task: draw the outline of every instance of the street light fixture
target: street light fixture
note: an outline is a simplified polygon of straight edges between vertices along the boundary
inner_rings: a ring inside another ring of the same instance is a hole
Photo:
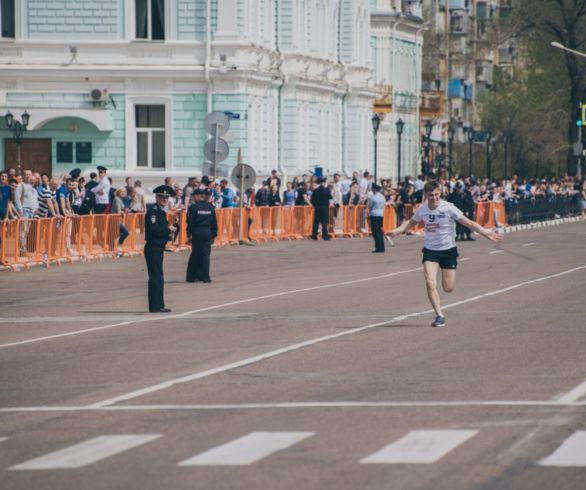
[[[400,119],[396,121],[396,129],[398,137],[398,178],[397,183],[401,183],[401,138],[404,127],[404,123],[402,119]]]
[[[427,141],[426,152],[426,165],[423,171],[424,175],[431,171],[431,159],[430,155],[431,139],[431,135],[433,128],[434,124],[429,119],[425,124],[425,129]]]
[[[451,180],[452,176],[453,159],[452,158],[453,152],[452,154],[453,142],[455,135],[455,129],[454,127],[450,125],[447,131],[448,135],[449,149],[449,180]]]
[[[8,129],[12,132],[14,140],[17,146],[17,157],[18,175],[21,175],[21,145],[23,134],[27,129],[30,120],[30,116],[25,110],[21,116],[21,121],[15,120],[11,112],[9,111],[4,115],[5,119]]]
[[[508,151],[509,135],[507,131],[505,131],[502,138],[504,146],[504,175],[505,181],[508,177]]]
[[[377,183],[377,134],[380,126],[381,118],[376,112],[372,118],[372,124],[374,132],[374,182]]]
[[[475,131],[471,125],[467,130],[467,137],[469,144],[469,170],[468,175],[471,179],[472,173],[472,151],[473,143],[475,135]]]
[[[487,179],[491,180],[491,169],[490,150],[490,146],[492,138],[492,132],[489,128],[486,132],[486,175]]]

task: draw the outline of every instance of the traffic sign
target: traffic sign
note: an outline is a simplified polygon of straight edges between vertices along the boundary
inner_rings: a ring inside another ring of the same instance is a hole
[[[235,187],[240,189],[249,188],[253,186],[256,180],[256,174],[254,169],[250,166],[246,164],[239,164],[231,171],[231,181]]]

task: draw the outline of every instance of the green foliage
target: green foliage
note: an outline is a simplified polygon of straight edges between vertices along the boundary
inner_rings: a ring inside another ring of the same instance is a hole
[[[560,161],[565,161],[572,169],[574,160],[571,154],[571,147],[576,138],[575,120],[578,114],[578,103],[586,100],[586,85],[584,81],[586,70],[586,59],[552,47],[551,42],[556,41],[572,49],[578,50],[586,48],[586,0],[517,0],[514,15],[503,28],[504,34],[514,39],[517,46],[518,68],[511,73],[497,68],[493,78],[493,88],[483,96],[479,113],[484,127],[491,127],[494,132],[511,134],[512,140],[509,156],[518,167],[534,166],[537,159],[544,174],[556,171]]]

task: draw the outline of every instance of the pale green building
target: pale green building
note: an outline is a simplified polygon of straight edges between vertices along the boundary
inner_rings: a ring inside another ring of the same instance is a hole
[[[167,175],[182,184],[187,176],[201,175],[205,158],[203,148],[208,137],[203,120],[212,110],[229,114],[230,130],[224,137],[231,149],[223,170],[229,171],[237,162],[237,152],[263,176],[274,168],[289,178],[321,167],[326,175],[373,169],[373,134],[371,122],[379,70],[374,59],[378,56],[371,33],[371,13],[390,9],[392,1],[357,0],[2,0],[0,12],[0,116],[9,110],[18,121],[25,109],[31,118],[21,144],[21,166],[58,175],[76,167],[87,173],[104,164],[118,184],[125,175],[156,185]],[[0,122],[0,167],[18,166],[15,141],[3,118]],[[393,139],[381,144],[380,160],[389,160],[385,173],[390,175]],[[405,150],[405,158],[417,159],[417,150]],[[417,133],[417,121],[409,119],[409,132]],[[407,56],[418,56],[419,43]],[[409,83],[419,84],[418,74]]]

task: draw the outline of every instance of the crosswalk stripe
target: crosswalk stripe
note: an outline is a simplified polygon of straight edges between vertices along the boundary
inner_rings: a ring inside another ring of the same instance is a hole
[[[144,435],[103,435],[63,449],[45,455],[8,468],[10,470],[37,470],[60,469],[70,469],[79,468],[94,463],[103,459],[149,442],[162,436],[155,434],[146,434]]]
[[[542,466],[582,467],[586,466],[586,431],[576,431],[569,437],[549,456],[541,460],[538,464]]]
[[[458,446],[478,433],[476,430],[417,430],[410,432],[402,438],[386,446],[374,453],[361,460],[360,463],[366,464],[377,463],[385,463],[389,464],[398,463],[433,463]]]
[[[239,465],[248,465],[260,460],[278,451],[286,448],[308,437],[314,435],[314,432],[253,432],[244,436],[194,456],[179,463],[178,466],[197,466],[220,465],[224,466]]]

